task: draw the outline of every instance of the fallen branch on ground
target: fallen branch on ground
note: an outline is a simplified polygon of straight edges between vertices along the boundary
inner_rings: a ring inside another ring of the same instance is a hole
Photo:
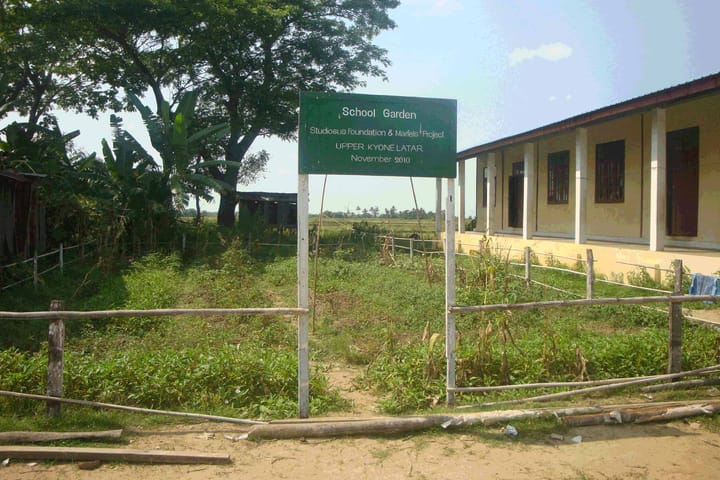
[[[249,440],[271,439],[318,438],[360,435],[372,435],[404,433],[424,430],[439,426],[445,428],[474,425],[478,424],[488,426],[535,418],[557,418],[572,417],[577,419],[594,418],[595,423],[586,424],[620,423],[604,420],[609,414],[611,419],[613,413],[623,409],[636,410],[648,409],[642,419],[670,419],[668,412],[674,412],[679,408],[686,408],[688,415],[708,414],[709,409],[713,402],[704,401],[695,405],[687,405],[687,402],[668,402],[645,405],[626,405],[536,409],[511,410],[470,413],[461,415],[445,414],[404,417],[377,417],[369,419],[343,419],[335,422],[333,419],[281,421],[252,427],[247,434]]]
[[[230,455],[222,454],[200,453],[181,451],[143,450],[100,448],[37,447],[19,446],[0,446],[0,458],[6,458],[26,460],[46,460],[79,461],[99,460],[103,461],[178,464],[224,464],[231,463]]]
[[[605,385],[563,392],[512,400],[493,402],[488,402],[474,405],[458,407],[459,408],[466,408],[489,407],[503,405],[510,405],[533,402],[539,402],[564,398],[579,395],[622,388],[630,386],[649,384],[682,377],[703,374],[709,372],[716,372],[720,370],[720,364],[715,366],[683,372],[645,377],[634,380],[626,381]]]
[[[646,407],[625,409],[620,408],[607,412],[596,414],[592,414],[564,417],[563,422],[568,425],[575,427],[583,426],[604,425],[635,423],[639,424],[664,421],[703,415],[711,415],[720,410],[720,402],[707,402],[664,408],[652,405]]]
[[[42,442],[49,441],[76,439],[119,439],[122,435],[122,430],[110,430],[108,431],[84,432],[30,432],[18,431],[0,432],[0,442],[7,443]]]

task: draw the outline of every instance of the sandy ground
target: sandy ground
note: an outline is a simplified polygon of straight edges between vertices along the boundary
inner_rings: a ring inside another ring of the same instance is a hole
[[[475,435],[446,433],[415,435],[392,439],[351,438],[327,440],[298,440],[255,442],[227,440],[224,435],[235,436],[240,430],[216,424],[204,424],[158,431],[132,433],[130,447],[142,449],[188,450],[229,454],[234,463],[224,466],[198,465],[167,466],[157,465],[105,464],[92,471],[81,470],[73,463],[29,465],[25,462],[14,462],[0,471],[0,479],[127,479],[132,478],[156,480],[232,478],[274,479],[278,478],[301,479],[329,478],[362,479],[461,479],[465,478],[496,479],[714,479],[720,478],[720,435],[705,432],[694,421],[688,424],[680,422],[666,425],[639,426],[587,427],[574,429],[561,440],[547,439],[537,443],[522,442],[522,431],[517,438],[504,437],[498,430],[496,440],[480,439]],[[571,443],[570,436],[582,435],[582,443]]]
[[[484,433],[441,431],[390,438],[355,438],[267,441],[231,440],[247,430],[242,426],[207,423],[126,432],[127,448],[222,453],[230,455],[232,463],[228,465],[148,465],[107,463],[94,470],[82,470],[74,463],[46,463],[32,464],[27,461],[11,461],[8,467],[0,467],[0,480],[52,479],[105,480],[121,479],[182,480],[223,478],[282,479],[428,479],[646,479],[720,479],[720,434],[706,432],[697,421],[665,424],[583,427],[563,432],[563,439],[544,438],[534,441],[523,438],[522,429],[517,437],[505,436],[500,427]],[[359,371],[345,367],[329,366],[327,372],[333,384],[340,386],[345,396],[353,402],[353,415],[368,415],[374,400],[368,393],[355,388],[352,381]],[[579,443],[573,442],[573,437],[582,437]]]

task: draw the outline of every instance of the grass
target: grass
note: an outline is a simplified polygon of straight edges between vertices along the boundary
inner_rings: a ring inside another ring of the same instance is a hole
[[[194,316],[170,318],[137,318],[67,322],[65,396],[154,408],[173,409],[242,417],[274,418],[295,416],[297,409],[296,328],[294,318]],[[363,366],[366,373],[360,382],[379,396],[379,408],[387,413],[410,413],[431,409],[445,402],[443,259],[425,260],[398,252],[394,258],[374,244],[372,233],[380,228],[400,231],[402,227],[370,222],[339,229],[323,238],[316,286],[311,278],[315,309],[311,339],[311,360],[319,366],[311,375],[311,416],[349,407],[329,385],[320,366],[331,361]],[[664,373],[667,360],[667,316],[634,307],[601,307],[458,315],[457,382],[462,386],[610,378]],[[232,241],[230,233],[203,225],[183,256],[178,252],[152,253],[121,265],[75,266],[63,275],[52,273],[36,291],[18,289],[0,299],[0,310],[45,310],[51,298],[65,299],[66,309],[81,310],[120,308],[294,306],[296,301],[296,259],[281,248],[259,245],[269,239],[258,237],[256,246]],[[523,281],[508,275],[517,271],[497,255],[482,254],[458,258],[458,303],[463,305],[535,301],[557,297],[557,293],[538,286],[526,287]],[[47,322],[3,322],[10,326],[0,334],[0,389],[43,394],[46,359]],[[682,359],[686,370],[715,364],[717,333],[686,324]],[[43,405],[0,397],[0,420],[23,426],[42,418]],[[532,272],[539,281],[584,293],[584,278],[554,271]],[[518,398],[528,392],[510,391],[459,397],[460,402],[472,403]],[[89,421],[96,415],[114,425],[134,420],[128,415],[88,412]],[[608,285],[598,294],[604,296],[629,295],[620,287]],[[80,422],[80,410],[70,409],[69,422]],[[218,238],[219,245],[203,248],[203,239]],[[293,242],[279,237],[276,243]]]

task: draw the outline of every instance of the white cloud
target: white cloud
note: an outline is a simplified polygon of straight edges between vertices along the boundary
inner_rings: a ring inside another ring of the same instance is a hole
[[[511,66],[514,66],[527,60],[538,58],[549,61],[558,61],[569,57],[572,55],[573,49],[569,46],[560,42],[555,42],[557,43],[544,44],[534,49],[532,49],[525,47],[516,48],[511,52],[509,57]]]
[[[548,100],[552,102],[557,100],[557,97],[553,95],[554,96],[550,96]]]

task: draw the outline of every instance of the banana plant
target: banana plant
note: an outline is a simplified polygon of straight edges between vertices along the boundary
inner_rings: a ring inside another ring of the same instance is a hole
[[[127,95],[131,103],[141,114],[150,138],[152,145],[159,154],[163,162],[162,170],[170,189],[174,205],[179,209],[187,204],[188,194],[201,195],[210,190],[221,192],[233,190],[232,186],[216,179],[206,173],[206,169],[213,166],[225,166],[236,163],[221,160],[209,161],[199,161],[200,153],[205,145],[216,141],[226,135],[230,130],[226,124],[213,125],[197,131],[195,117],[198,96],[195,91],[185,93],[180,99],[174,112],[167,101],[163,101],[156,114],[136,96],[131,94]]]
[[[170,194],[170,190],[162,172],[153,158],[132,135],[122,128],[122,119],[111,114],[111,125],[113,129],[112,148],[105,138],[102,143],[103,162],[89,162],[83,166],[87,177],[93,185],[92,189],[98,196],[104,195],[100,202],[119,236],[125,235],[132,241],[157,238],[159,229],[163,224],[169,213],[165,205],[166,200]]]

